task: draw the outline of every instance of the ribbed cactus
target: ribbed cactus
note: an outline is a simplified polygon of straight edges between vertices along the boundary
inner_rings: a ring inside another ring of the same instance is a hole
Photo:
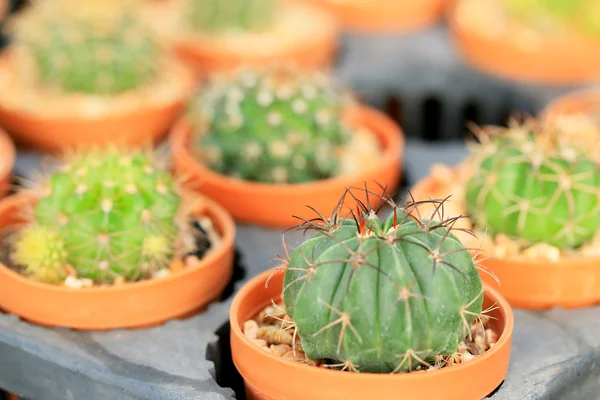
[[[40,5],[44,9],[32,10],[31,19],[25,18],[21,27],[16,32],[17,44],[21,45],[32,59],[36,74],[41,84],[64,92],[103,95],[112,95],[135,89],[152,82],[157,74],[161,49],[151,33],[135,15],[135,9],[129,8],[121,10],[117,4],[111,8],[105,5],[101,9],[98,0],[93,0],[87,5],[64,0],[55,5],[51,2]],[[73,8],[68,10],[61,9],[69,5]]]
[[[218,33],[234,31],[249,32],[263,30],[273,25],[276,15],[277,7],[281,0],[185,0],[186,9],[184,13],[190,26],[197,31],[205,33]]]
[[[210,168],[221,173],[251,181],[283,183],[296,183],[316,180],[334,176],[339,170],[340,149],[351,139],[350,130],[342,120],[342,112],[350,101],[342,91],[336,89],[326,76],[319,73],[294,71],[289,69],[279,69],[274,72],[243,71],[224,81],[216,81],[202,92],[192,107],[191,117],[199,133],[197,143],[201,156]]]
[[[484,144],[474,152],[474,173],[466,189],[466,199],[469,214],[473,217],[477,225],[493,234],[505,234],[530,244],[545,243],[562,249],[575,248],[590,240],[600,228],[600,166],[585,154],[561,139],[561,132],[550,126],[538,127],[528,124],[500,131],[500,133],[484,138]]]
[[[420,218],[417,203],[411,203],[402,208],[394,208],[394,212],[384,220],[360,202],[350,219],[342,218],[342,206],[337,207],[331,218],[318,217],[304,223],[299,228],[316,229],[316,234],[298,246],[284,263],[285,272],[283,294],[286,311],[296,325],[303,349],[308,358],[314,360],[326,360],[332,366],[364,372],[405,372],[434,363],[439,356],[449,356],[456,352],[459,343],[467,337],[472,323],[482,315],[483,291],[481,281],[472,255],[451,231],[457,217],[438,222]],[[436,201],[436,215],[443,218],[442,203]]]
[[[156,164],[151,153],[146,154],[140,151],[122,152],[115,150],[105,150],[93,152],[77,154],[67,161],[62,168],[49,177],[47,186],[35,206],[35,221],[18,234],[12,258],[15,264],[22,266],[27,274],[35,279],[53,283],[60,282],[67,274],[67,265],[71,265],[79,277],[91,279],[96,282],[111,282],[118,278],[133,280],[147,278],[154,272],[169,265],[174,249],[174,242],[178,231],[174,219],[180,204],[180,196],[176,193],[171,175]]]
[[[547,27],[551,21],[568,26],[575,30],[591,36],[600,36],[600,3],[596,0],[505,0],[509,13],[517,18],[526,20],[537,25]]]

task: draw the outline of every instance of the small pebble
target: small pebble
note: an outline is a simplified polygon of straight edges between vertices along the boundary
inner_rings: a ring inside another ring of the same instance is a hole
[[[125,280],[123,276],[119,276],[115,278],[113,284],[115,286],[123,285],[125,282]]]
[[[155,279],[160,279],[168,276],[169,274],[169,270],[165,268],[164,268],[155,272],[152,277]]]
[[[250,341],[255,345],[261,348],[267,348],[268,350],[267,343],[267,342],[261,339],[251,339]]]
[[[285,354],[291,351],[291,346],[285,344],[281,344],[275,345],[274,344],[270,346],[271,353],[276,356],[281,357]]]
[[[246,337],[251,340],[257,339],[258,328],[258,324],[253,320],[249,320],[244,323],[243,328],[243,332]]]
[[[287,331],[277,327],[278,326],[263,326],[259,328],[257,337],[264,340],[270,344],[286,344],[291,345],[293,341],[292,335]]]

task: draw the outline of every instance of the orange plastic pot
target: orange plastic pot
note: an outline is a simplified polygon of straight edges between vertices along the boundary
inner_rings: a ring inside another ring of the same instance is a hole
[[[293,45],[279,47],[268,52],[263,51],[259,48],[253,47],[247,42],[240,43],[239,49],[232,46],[222,46],[218,40],[192,36],[175,40],[174,46],[180,58],[184,60],[196,73],[198,77],[231,71],[241,67],[256,68],[262,68],[280,64],[288,64],[307,69],[327,69],[333,64],[337,48],[338,29],[334,21],[329,22],[329,17],[323,22],[328,24],[320,35],[299,31],[298,36],[303,39],[295,41]],[[314,13],[322,13],[318,8],[314,8]],[[303,3],[296,0],[289,3]]]
[[[498,342],[484,354],[466,363],[430,372],[423,371],[397,375],[341,372],[282,360],[258,348],[245,337],[241,328],[246,320],[253,318],[266,306],[280,299],[283,279],[283,273],[276,274],[265,289],[265,282],[273,271],[267,271],[248,282],[234,298],[230,312],[231,333],[230,337],[233,361],[245,382],[248,400],[295,400],[318,399],[338,400],[395,399],[400,392],[405,399],[440,399],[449,400],[480,399],[492,392],[504,379],[508,371],[514,320],[510,306],[496,290],[484,285],[484,308],[494,305],[499,308],[492,312],[490,322],[499,335]]]
[[[452,0],[452,4],[448,8],[449,12],[448,19],[453,38],[459,50],[467,60],[475,67],[486,73],[501,78],[530,83],[557,85],[571,85],[588,83],[600,78],[600,40],[581,36],[569,36],[544,39],[532,47],[523,45],[526,40],[516,40],[513,36],[505,35],[493,35],[487,30],[473,30],[458,21],[455,9],[461,0]]]
[[[381,194],[381,186],[386,187],[389,193],[393,193],[398,185],[401,171],[404,142],[402,132],[393,121],[379,111],[363,106],[347,111],[348,119],[353,125],[367,127],[376,135],[383,150],[383,154],[378,160],[374,160],[372,167],[355,175],[338,177],[303,184],[269,184],[250,182],[225,176],[212,171],[194,158],[189,148],[192,130],[188,122],[183,120],[174,127],[171,137],[171,146],[176,174],[192,189],[200,191],[220,203],[239,221],[275,227],[291,227],[301,222],[294,215],[307,219],[315,217],[314,211],[307,209],[308,204],[320,212],[328,214],[334,209],[345,189],[351,187],[364,188],[365,182],[369,190]]]
[[[588,89],[574,92],[560,97],[550,103],[543,112],[544,116],[549,117],[553,117],[560,114],[564,115],[581,114],[597,114],[600,118],[600,88]]]
[[[196,210],[197,215],[207,215],[214,223],[223,240],[219,248],[209,254],[196,265],[171,274],[166,277],[115,286],[78,289],[42,283],[31,280],[0,263],[0,308],[31,322],[46,326],[68,327],[83,330],[105,330],[119,328],[137,328],[157,325],[170,319],[184,316],[203,307],[218,297],[232,276],[233,251],[235,231],[234,223],[225,210],[211,200],[203,199]],[[23,207],[32,207],[35,203],[35,198],[27,195],[20,194],[8,197],[0,201],[0,231],[13,224],[22,222],[19,217]]]
[[[429,27],[439,22],[443,16],[444,4],[446,0],[421,0],[417,1],[407,0],[309,0],[313,4],[322,7],[336,17],[344,28],[350,31],[379,34],[407,32]]]
[[[9,1],[10,0],[0,0],[0,22],[2,22],[8,13],[9,13],[11,4]]]
[[[16,157],[15,147],[10,138],[0,129],[0,198],[2,198],[8,191],[10,187],[10,180],[12,171]]]
[[[506,258],[492,258],[482,261],[483,266],[497,278],[500,284],[499,289],[512,306],[525,309],[538,310],[550,309],[554,307],[575,308],[590,306],[600,304],[600,257],[590,258],[565,259],[558,262],[553,262],[545,260],[534,261]],[[417,200],[432,198],[440,199],[452,194],[445,191],[444,186],[431,178],[426,178],[415,185],[411,192]],[[480,271],[481,279],[489,285],[499,286],[487,272]]]
[[[20,146],[56,153],[77,148],[100,146],[111,144],[126,146],[145,145],[158,142],[166,136],[170,128],[180,115],[184,109],[188,94],[183,94],[180,98],[164,105],[148,106],[141,106],[130,111],[101,116],[97,118],[81,115],[74,113],[68,116],[48,116],[38,115],[33,111],[23,110],[5,106],[0,103],[0,123]],[[182,74],[179,78],[189,80],[190,94],[193,89],[194,76],[186,69],[182,68]],[[0,57],[0,68],[14,68],[10,63],[10,57]]]

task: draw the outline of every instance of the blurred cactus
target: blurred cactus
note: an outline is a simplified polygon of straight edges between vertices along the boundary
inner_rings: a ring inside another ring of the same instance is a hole
[[[505,0],[510,15],[536,25],[545,26],[555,24],[561,24],[583,34],[593,36],[600,36],[600,2],[597,0]]]
[[[230,31],[259,31],[269,27],[273,24],[276,15],[276,11],[279,0],[185,0],[186,7],[184,12],[191,27],[198,32],[215,33]]]
[[[137,88],[150,82],[155,78],[160,57],[160,47],[150,32],[135,15],[135,2],[125,1],[121,4],[112,0],[104,2],[97,0],[78,2],[71,0],[61,0],[54,3],[50,1],[36,4],[29,15],[25,16],[16,30],[16,38],[32,59],[36,75],[43,85],[67,92],[102,95],[113,95]]]
[[[570,144],[561,131],[552,126],[536,127],[533,123],[500,130],[494,135],[482,136],[483,144],[474,153],[475,160],[474,173],[466,189],[467,210],[480,228],[487,229],[493,234],[504,234],[530,244],[545,243],[562,249],[575,248],[592,239],[600,228],[600,166],[586,154]]]
[[[112,282],[116,279],[137,280],[151,276],[155,271],[167,267],[173,254],[175,238],[178,232],[174,219],[180,205],[180,197],[175,191],[172,176],[155,162],[153,154],[146,154],[138,151],[122,152],[115,150],[107,150],[73,155],[67,159],[61,169],[51,175],[45,189],[35,206],[35,221],[18,234],[12,258],[15,263],[25,268],[25,272],[33,278],[46,282],[55,283],[66,277],[68,264],[77,272],[78,277],[91,279],[96,282]]]
[[[238,177],[244,180],[275,183],[298,183],[327,178],[336,175],[340,167],[339,161],[341,149],[351,138],[351,132],[342,120],[342,112],[351,102],[344,92],[337,90],[326,75],[319,73],[297,71],[290,69],[278,69],[274,71],[242,71],[223,81],[215,81],[201,93],[191,109],[191,118],[199,134],[196,143],[199,153],[211,169],[226,175]]]

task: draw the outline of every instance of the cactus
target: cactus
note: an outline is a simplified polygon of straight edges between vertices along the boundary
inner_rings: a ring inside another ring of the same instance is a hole
[[[562,24],[582,33],[591,36],[600,36],[600,3],[596,0],[506,0],[507,9],[509,13],[519,19],[533,22],[542,26],[548,26],[548,20],[554,21],[555,24]]]
[[[202,157],[211,169],[224,174],[251,181],[283,183],[298,183],[327,178],[336,175],[340,168],[339,158],[341,149],[351,138],[350,130],[342,121],[341,114],[344,108],[350,104],[344,93],[335,89],[326,77],[320,73],[302,73],[286,69],[267,72],[246,71],[238,73],[230,80],[214,83],[199,95],[192,108],[192,118],[199,132],[196,143]]]
[[[34,9],[30,17],[24,19],[23,24],[16,32],[17,41],[33,61],[36,77],[42,85],[64,92],[98,95],[114,95],[139,88],[152,82],[158,74],[157,66],[160,60],[160,46],[151,33],[135,15],[131,7],[121,10],[118,3],[111,8],[114,12],[110,14],[111,7],[104,5],[105,11],[96,0],[89,2],[93,5],[71,4],[71,0],[64,0],[55,5],[51,3],[39,5],[45,7],[39,10]],[[72,9],[62,10],[70,4]]]
[[[280,0],[186,0],[186,13],[188,22],[192,29],[199,32],[206,33],[219,33],[231,31],[248,32],[260,31],[270,27],[274,23],[277,7]]]
[[[520,239],[526,244],[545,243],[561,249],[574,249],[593,238],[600,227],[600,166],[575,146],[565,141],[563,133],[551,125],[537,126],[527,123],[520,126],[500,130],[498,134],[482,137],[483,143],[474,153],[474,173],[466,187],[467,209],[477,225],[495,235],[502,234]]]
[[[330,360],[329,366],[361,372],[404,372],[429,365],[441,356],[448,356],[456,353],[459,343],[469,335],[471,324],[482,315],[483,293],[482,285],[473,256],[451,231],[458,217],[443,220],[443,202],[436,200],[434,216],[439,216],[441,221],[420,218],[419,203],[408,203],[402,208],[393,205],[393,213],[384,220],[379,218],[378,211],[387,200],[382,198],[375,210],[368,209],[369,193],[366,189],[367,202],[358,201],[351,219],[340,217],[346,194],[329,218],[318,216],[301,224],[299,228],[316,230],[315,235],[302,243],[289,255],[281,258],[285,272],[282,292],[286,311],[294,322],[305,353],[310,360]]]
[[[52,174],[34,209],[34,221],[17,235],[12,258],[30,277],[46,282],[57,283],[66,276],[68,265],[72,267],[79,277],[90,279],[96,282],[112,282],[118,277],[130,281],[149,277],[157,270],[167,267],[171,259],[178,230],[174,220],[180,204],[180,196],[176,193],[172,176],[157,166],[152,155],[137,151],[123,152],[112,149],[74,154],[61,168]]]

